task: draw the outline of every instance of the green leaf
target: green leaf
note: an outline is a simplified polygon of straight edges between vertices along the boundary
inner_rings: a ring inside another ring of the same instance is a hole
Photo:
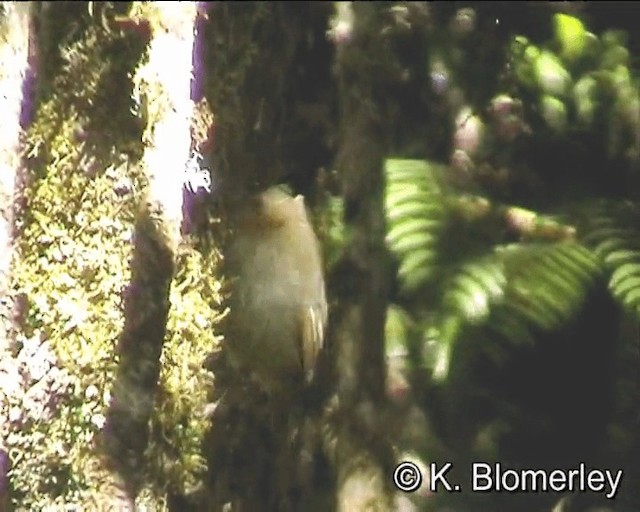
[[[555,37],[561,48],[561,54],[564,59],[568,61],[573,61],[580,57],[584,52],[587,40],[587,32],[582,22],[578,19],[572,16],[560,13],[554,16],[554,21]]]
[[[387,225],[386,241],[391,251],[399,260],[399,270],[398,275],[401,288],[404,292],[416,290],[427,282],[432,273],[437,254],[437,244],[444,221],[444,203],[434,170],[434,166],[424,161],[418,160],[390,159],[385,162],[386,181],[385,194],[385,218]]]
[[[626,263],[616,268],[611,277],[610,284],[613,290],[623,286],[624,282],[633,277],[640,276],[640,265],[633,263]]]
[[[534,67],[534,71],[537,83],[542,92],[546,94],[558,97],[563,97],[566,93],[568,88],[571,83],[571,78],[569,73],[564,67],[558,58],[552,53],[548,51],[542,51],[539,56],[535,59]]]
[[[560,133],[564,132],[567,126],[567,111],[564,103],[560,100],[548,94],[544,94],[540,99],[540,112],[547,125],[556,133]]]
[[[640,318],[638,299],[640,292],[640,230],[640,204],[629,201],[623,203],[612,201],[603,201],[596,204],[590,203],[585,206],[585,213],[588,213],[588,220],[583,229],[585,236],[585,242],[592,246],[595,254],[601,259],[605,268],[610,272],[609,289],[614,297],[627,309],[634,312],[637,318]]]
[[[431,239],[430,234],[437,226],[437,221],[430,220],[425,218],[410,218],[404,222],[394,225],[389,231],[386,238],[387,241],[396,251],[403,252],[402,248],[413,235],[424,236],[427,246]]]

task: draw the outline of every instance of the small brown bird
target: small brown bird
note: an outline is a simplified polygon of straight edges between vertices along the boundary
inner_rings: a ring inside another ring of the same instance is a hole
[[[228,349],[232,364],[247,371],[252,371],[264,389],[270,394],[290,393],[312,378],[318,354],[322,346],[327,318],[327,305],[320,247],[308,217],[302,196],[292,197],[274,186],[243,206],[233,222],[234,234],[225,256],[226,265],[231,281],[228,324],[229,341]]]

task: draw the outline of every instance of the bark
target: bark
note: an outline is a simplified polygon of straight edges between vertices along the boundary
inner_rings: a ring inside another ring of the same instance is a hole
[[[344,255],[332,282],[337,296],[332,340],[335,345],[336,358],[338,411],[333,452],[337,469],[337,510],[392,510],[390,489],[391,455],[390,448],[377,423],[385,407],[383,398],[385,381],[383,336],[388,289],[384,232],[383,199],[383,168],[388,138],[385,129],[384,85],[392,75],[389,54],[382,31],[385,21],[386,6],[374,3],[354,3],[352,32],[339,45],[336,70],[338,77],[342,127],[337,167],[342,177],[346,232],[351,233]]]
[[[214,150],[211,155],[216,197],[221,199],[223,216],[236,208],[241,208],[249,195],[286,179],[303,193],[326,154],[323,129],[316,116],[324,118],[326,85],[329,81],[330,47],[325,36],[329,3],[246,2],[242,3],[221,2],[211,5],[206,35],[208,54],[206,58],[208,81],[206,95],[215,115]],[[303,458],[307,455],[301,447],[307,434],[308,411],[294,411],[290,404],[268,403],[260,390],[226,365],[223,353],[214,364],[218,405],[212,417],[212,427],[207,437],[205,450],[209,467],[205,510],[330,510],[324,495],[320,496],[310,489]]]
[[[308,177],[329,160],[325,139],[332,95],[329,71],[331,49],[325,35],[330,4],[325,2],[242,2],[219,2],[211,5],[206,35],[206,61],[208,80],[206,95],[215,114],[215,147],[211,159],[219,178],[219,191],[226,196],[262,190],[287,178],[296,185],[302,182],[313,183]],[[301,192],[305,192],[304,186],[299,186]]]

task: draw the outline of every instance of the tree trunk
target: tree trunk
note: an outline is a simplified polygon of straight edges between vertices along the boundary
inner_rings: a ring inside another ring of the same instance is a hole
[[[338,416],[334,454],[338,478],[337,510],[345,512],[355,510],[392,510],[390,489],[391,451],[378,422],[385,407],[384,327],[388,289],[384,229],[383,198],[383,168],[387,145],[387,134],[385,130],[385,104],[382,90],[391,70],[382,32],[386,6],[373,3],[354,3],[353,8],[353,26],[345,41],[338,41],[337,68],[342,129],[337,167],[341,175],[345,205],[345,229],[351,235],[333,282],[338,301],[333,322],[334,326],[332,340],[335,345],[337,378]],[[343,13],[347,23],[349,14]]]
[[[18,366],[11,352],[17,330],[16,308],[11,288],[11,275],[12,259],[17,256],[14,246],[14,216],[19,195],[18,185],[25,182],[25,169],[22,164],[20,138],[23,126],[23,113],[27,103],[24,91],[28,92],[29,52],[29,42],[32,35],[30,21],[30,3],[6,2],[0,23],[1,36],[3,39],[0,43],[0,68],[1,72],[0,85],[0,135],[0,358],[3,362],[4,370],[0,375],[0,396],[10,398],[11,391],[8,368],[14,373],[18,373]],[[0,510],[8,510],[9,504],[8,489],[9,455],[7,447],[0,440]],[[0,409],[0,439],[5,440],[10,423],[8,418],[9,406],[2,402]]]
[[[196,7],[194,3],[168,2],[141,7],[153,30],[148,49],[148,63],[139,69],[137,78],[138,92],[148,112],[148,125],[143,137],[146,146],[143,160],[149,184],[148,196],[136,223],[131,282],[125,302],[125,325],[120,338],[118,350],[120,359],[112,394],[113,398],[107,417],[106,444],[107,450],[131,497],[135,498],[143,482],[144,468],[144,452],[149,439],[149,428],[160,371],[160,362],[170,304],[169,293],[175,269],[176,252],[180,239],[180,228],[182,221],[182,192],[184,171],[190,148],[190,122],[193,105],[190,97],[192,56]]]

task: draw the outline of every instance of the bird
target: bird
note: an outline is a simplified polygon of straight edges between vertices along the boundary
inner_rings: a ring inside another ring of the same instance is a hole
[[[231,220],[231,240],[224,255],[225,267],[230,280],[227,324],[229,357],[233,366],[252,374],[267,395],[280,397],[293,394],[313,381],[320,351],[323,347],[328,314],[323,265],[320,245],[313,228],[302,196],[292,196],[279,187],[272,187],[243,203]]]

